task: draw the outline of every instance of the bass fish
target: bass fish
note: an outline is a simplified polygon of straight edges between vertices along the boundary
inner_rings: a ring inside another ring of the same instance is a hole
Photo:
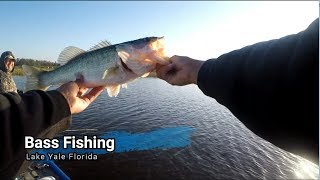
[[[120,90],[120,87],[125,88],[127,87],[127,83],[141,77],[147,77],[153,70],[154,72],[157,63],[164,65],[169,64],[168,58],[165,56],[163,37],[148,37],[118,44],[112,45],[107,41],[103,41],[87,51],[81,49],[73,46],[70,46],[64,49],[59,56],[58,62],[61,66],[52,71],[41,71],[33,67],[25,65],[22,65],[23,70],[27,78],[25,88],[26,91],[36,89],[46,90],[52,85],[56,85],[73,81],[77,79],[81,79],[85,86],[89,88],[100,86],[106,86],[109,97],[117,96]]]

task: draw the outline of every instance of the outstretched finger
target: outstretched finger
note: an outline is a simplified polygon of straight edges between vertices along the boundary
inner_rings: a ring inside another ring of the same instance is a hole
[[[82,97],[85,101],[89,104],[95,100],[103,91],[105,87],[104,86],[101,86],[93,88],[90,92]]]
[[[89,89],[83,86],[81,87],[79,87],[78,97],[79,96],[81,96],[84,95],[87,91]]]

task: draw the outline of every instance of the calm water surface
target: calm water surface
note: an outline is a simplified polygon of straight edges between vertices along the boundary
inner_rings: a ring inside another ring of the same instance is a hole
[[[179,87],[174,87],[159,79],[149,79],[145,78],[128,84],[128,89],[121,89],[120,94],[115,98],[110,98],[104,91],[93,104],[82,113],[73,117],[73,123],[70,129],[75,131],[64,132],[63,134],[74,135],[98,135],[106,132],[123,130],[132,133],[146,132],[162,128],[186,126],[194,128],[191,138],[191,144],[185,147],[162,150],[153,150],[137,151],[99,155],[98,161],[86,161],[58,162],[59,166],[74,179],[102,177],[116,179],[152,179],[156,178],[167,179],[276,179],[318,178],[318,166],[296,155],[287,152],[258,137],[249,130],[226,108],[217,103],[214,99],[206,96],[194,85]],[[24,77],[14,77],[19,90],[24,88]]]

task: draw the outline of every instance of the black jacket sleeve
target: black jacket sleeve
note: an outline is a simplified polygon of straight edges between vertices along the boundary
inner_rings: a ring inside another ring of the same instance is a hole
[[[201,68],[198,74],[198,86],[205,94],[216,99],[220,103],[225,106],[244,124],[252,131],[259,136],[284,149],[298,154],[313,160],[318,161],[319,119],[318,115],[319,111],[318,102],[319,98],[319,19],[317,19],[305,30],[297,34],[287,36],[279,39],[262,42],[236,50],[221,56],[216,59],[206,61]]]
[[[64,96],[59,91],[50,91],[46,92],[36,90],[38,91],[30,91],[21,95],[14,93],[4,93],[0,94],[0,125],[1,129],[0,144],[0,177],[3,178],[8,179],[13,177],[25,159],[26,150],[24,147],[24,137],[28,135],[35,138],[46,129],[55,124],[64,118],[70,116],[70,108]]]

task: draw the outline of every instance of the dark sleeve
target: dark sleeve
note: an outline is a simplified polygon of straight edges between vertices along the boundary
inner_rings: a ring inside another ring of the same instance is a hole
[[[50,91],[46,92],[42,91],[30,91],[21,95],[14,93],[4,93],[0,94],[0,126],[1,130],[0,143],[0,177],[5,177],[12,178],[22,163],[25,159],[26,150],[24,148],[24,137],[28,135],[36,138],[42,131],[55,124],[64,118],[70,116],[70,108],[64,96],[59,91]]]
[[[278,39],[259,43],[239,49],[223,55],[214,60],[209,60],[204,63],[199,72],[198,77],[198,86],[205,94],[216,99],[220,103],[230,109],[233,114],[252,131],[261,137],[282,148],[291,152],[297,153],[310,159],[318,156],[319,127],[318,123],[319,77],[319,19],[316,19],[305,31]]]

